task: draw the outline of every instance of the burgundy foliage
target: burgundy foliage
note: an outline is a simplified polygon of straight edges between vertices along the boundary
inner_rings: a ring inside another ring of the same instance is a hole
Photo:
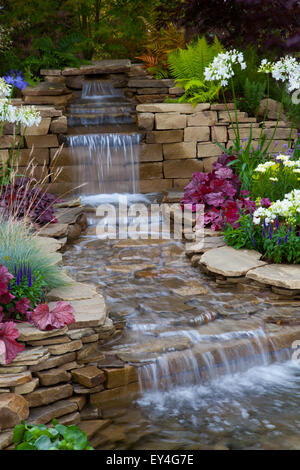
[[[75,319],[73,314],[74,310],[72,306],[66,302],[59,301],[54,308],[50,311],[48,304],[41,304],[36,307],[31,314],[31,322],[33,322],[35,326],[41,330],[51,330],[55,328],[61,328],[66,325],[73,323]]]
[[[59,200],[54,195],[47,193],[37,186],[31,187],[30,182],[27,178],[21,178],[3,188],[0,194],[0,210],[6,215],[12,215],[17,218],[29,217],[33,222],[39,225],[43,225],[49,223],[53,223],[57,222],[54,213],[53,204]]]
[[[185,204],[185,208],[190,208],[194,213],[197,204],[203,204],[205,208],[204,211],[204,225],[209,226],[214,230],[219,230],[223,228],[225,222],[234,225],[240,216],[241,212],[251,212],[256,209],[255,201],[251,201],[246,192],[240,192],[241,183],[238,176],[234,174],[231,168],[226,165],[235,158],[223,154],[213,165],[213,170],[209,173],[198,172],[193,174],[191,182],[185,188],[184,196],[181,203]]]
[[[8,364],[14,360],[18,353],[24,350],[25,346],[17,343],[16,338],[18,338],[19,334],[18,330],[14,327],[16,326],[14,322],[7,322],[3,323],[0,323],[0,355],[4,353],[6,364]]]

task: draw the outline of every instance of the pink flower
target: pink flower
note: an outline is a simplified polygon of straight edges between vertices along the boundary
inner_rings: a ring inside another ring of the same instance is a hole
[[[29,309],[30,311],[31,306],[30,304],[30,300],[27,298],[21,298],[20,300],[16,302],[16,309],[19,313],[26,314]]]
[[[14,276],[13,275],[9,273],[8,269],[4,266],[0,264],[0,283],[4,283],[8,285],[10,281]]]
[[[1,281],[0,282],[0,296],[5,295],[8,291],[8,289],[7,284]]]
[[[9,304],[15,297],[16,296],[12,295],[8,290],[7,292],[1,295],[0,298],[0,304]]]
[[[43,330],[51,330],[55,328],[61,328],[65,325],[72,324],[75,320],[73,314],[74,310],[72,306],[66,302],[59,301],[54,308],[50,312],[48,304],[41,304],[36,307],[31,314],[31,320],[38,329]]]
[[[5,323],[0,323],[0,355],[5,353],[6,364],[8,364],[14,360],[18,353],[24,350],[25,346],[18,343],[14,340],[19,337],[19,333],[15,326],[16,326],[14,322],[7,322]]]

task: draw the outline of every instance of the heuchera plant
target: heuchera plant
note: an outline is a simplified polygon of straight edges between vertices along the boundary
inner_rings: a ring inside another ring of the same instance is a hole
[[[241,183],[239,177],[227,166],[229,162],[233,161],[236,157],[222,154],[213,165],[213,169],[210,173],[198,172],[193,174],[192,180],[185,188],[184,198],[180,202],[195,213],[197,203],[205,205],[204,226],[210,225],[213,230],[219,230],[223,228],[224,222],[233,224],[239,219],[241,210],[245,210],[251,212],[256,209],[256,204],[247,197],[249,193],[245,191],[240,192]]]
[[[48,304],[41,304],[36,307],[33,311],[30,316],[30,320],[35,326],[41,330],[51,330],[55,328],[61,328],[66,325],[73,323],[76,320],[73,314],[74,310],[72,306],[66,302],[62,301],[58,301],[55,307],[50,311]]]
[[[29,178],[20,178],[13,182],[3,187],[2,192],[0,195],[0,208],[5,214],[9,215],[13,214],[15,218],[22,219],[20,218],[29,217],[34,222],[40,225],[58,222],[54,215],[54,203],[58,201],[56,197],[50,193],[44,192],[39,187],[35,186],[31,188]]]
[[[25,346],[20,344],[16,342],[16,338],[18,338],[19,334],[18,330],[14,327],[17,325],[13,322],[8,322],[2,323],[1,321],[0,326],[0,361],[2,354],[5,359],[5,363],[8,364],[16,357],[18,353],[24,350]]]

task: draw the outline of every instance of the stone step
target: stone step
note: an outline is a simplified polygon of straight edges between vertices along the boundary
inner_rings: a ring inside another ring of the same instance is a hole
[[[68,135],[72,136],[79,135],[103,135],[108,134],[106,135],[114,134],[125,135],[140,134],[135,124],[120,124],[110,125],[106,124],[108,125],[103,125],[91,126],[87,129],[86,127],[82,126],[76,126],[68,128]]]
[[[106,124],[112,124],[110,125],[121,124],[130,124],[135,122],[129,113],[121,113],[112,115],[110,114],[97,116],[89,115],[70,116],[68,119],[68,127],[85,126],[94,126]]]

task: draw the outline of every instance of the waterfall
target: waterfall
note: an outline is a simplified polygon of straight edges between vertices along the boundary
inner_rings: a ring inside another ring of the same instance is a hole
[[[275,351],[272,339],[265,335],[263,329],[228,333],[210,336],[198,334],[186,334],[193,343],[190,349],[163,354],[150,364],[146,364],[138,368],[139,379],[141,390],[157,392],[187,385],[198,385],[218,379],[224,376],[233,376],[237,373],[244,372],[255,366],[267,366],[275,361],[285,361],[289,359],[290,352],[284,349],[280,351]]]
[[[89,134],[81,135],[69,136],[68,141],[71,149],[75,167],[77,169],[75,181],[77,187],[88,182],[88,185],[82,187],[83,194],[105,194],[122,192],[129,193],[136,193],[138,190],[138,178],[139,174],[138,155],[138,146],[140,138],[138,134],[129,135],[115,134]]]
[[[79,195],[92,195],[118,193],[137,193],[139,188],[139,147],[140,137],[135,126],[133,117],[136,107],[126,99],[122,90],[113,87],[113,82],[106,80],[90,80],[84,82],[81,97],[69,105],[68,112],[68,122],[69,134],[67,138],[67,144],[70,150],[72,161],[73,180],[77,188],[75,192]]]

